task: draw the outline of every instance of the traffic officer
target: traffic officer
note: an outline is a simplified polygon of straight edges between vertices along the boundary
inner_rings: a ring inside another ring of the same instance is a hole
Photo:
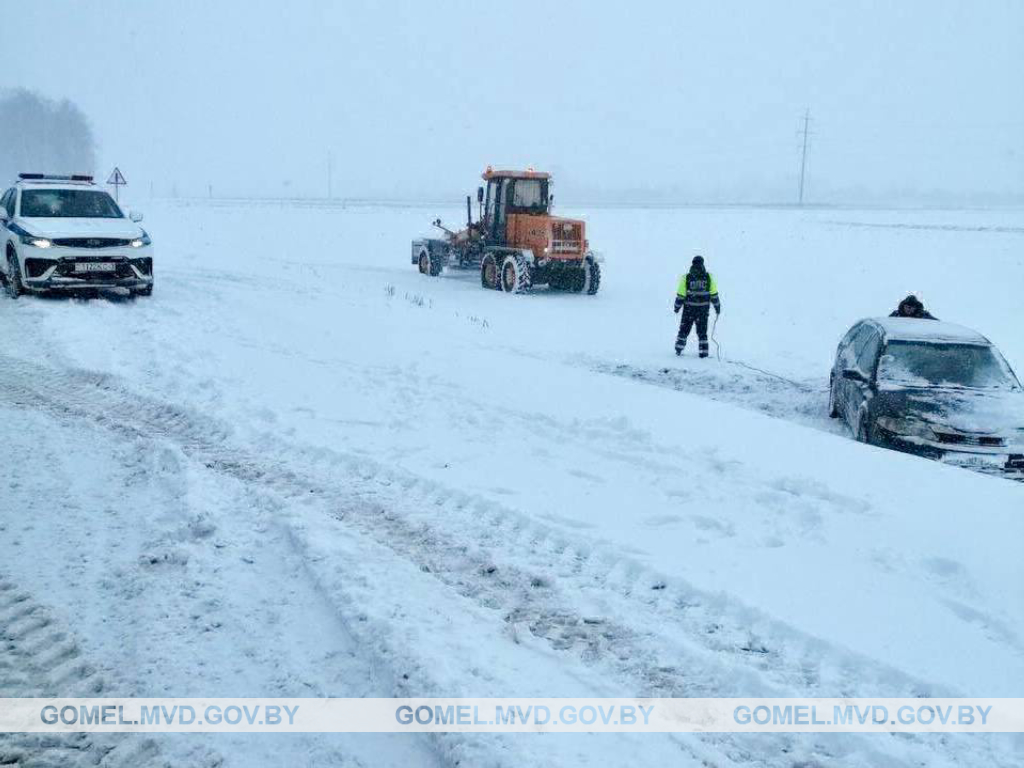
[[[720,314],[721,308],[715,279],[705,268],[703,256],[697,254],[693,259],[689,272],[680,279],[675,300],[674,313],[683,310],[675,347],[677,356],[682,354],[691,329],[695,323],[699,342],[699,358],[708,358],[708,323],[710,308],[713,304],[716,312],[716,318]]]

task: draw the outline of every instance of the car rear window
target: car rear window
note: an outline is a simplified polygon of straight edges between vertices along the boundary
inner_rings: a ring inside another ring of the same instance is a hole
[[[106,192],[95,190],[49,189],[25,189],[21,195],[21,217],[83,218],[122,218],[123,214],[112,198]]]

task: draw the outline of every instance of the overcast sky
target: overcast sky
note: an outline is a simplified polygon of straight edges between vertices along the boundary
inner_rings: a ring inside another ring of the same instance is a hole
[[[799,169],[801,116],[812,110],[807,190],[812,199],[846,194],[879,199],[902,191],[1024,196],[1024,1],[784,2],[459,2],[253,1],[3,0],[3,85],[34,89],[49,97],[73,99],[88,113],[100,144],[101,173],[118,163],[131,183],[164,193],[205,194],[209,183],[217,194],[324,195],[328,152],[333,156],[336,195],[444,198],[475,189],[483,166],[534,166],[555,171],[562,196],[663,194],[686,199],[780,200],[795,196]]]

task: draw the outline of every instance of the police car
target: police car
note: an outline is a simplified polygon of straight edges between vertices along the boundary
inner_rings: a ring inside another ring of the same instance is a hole
[[[69,292],[113,288],[126,289],[136,295],[151,295],[153,288],[153,249],[148,233],[137,224],[143,218],[134,212],[127,216],[108,193],[95,185],[91,176],[52,176],[34,173],[22,173],[17,182],[0,196],[0,246],[4,250],[0,263],[0,275],[11,297],[16,298],[22,293]]]

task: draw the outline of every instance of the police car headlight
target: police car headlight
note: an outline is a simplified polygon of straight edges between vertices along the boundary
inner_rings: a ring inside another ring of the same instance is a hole
[[[50,239],[26,235],[21,237],[22,243],[38,248],[50,248],[53,244]]]
[[[147,233],[143,233],[142,237],[137,238],[133,239],[130,243],[131,247],[135,248],[139,248],[151,244],[151,240]]]

